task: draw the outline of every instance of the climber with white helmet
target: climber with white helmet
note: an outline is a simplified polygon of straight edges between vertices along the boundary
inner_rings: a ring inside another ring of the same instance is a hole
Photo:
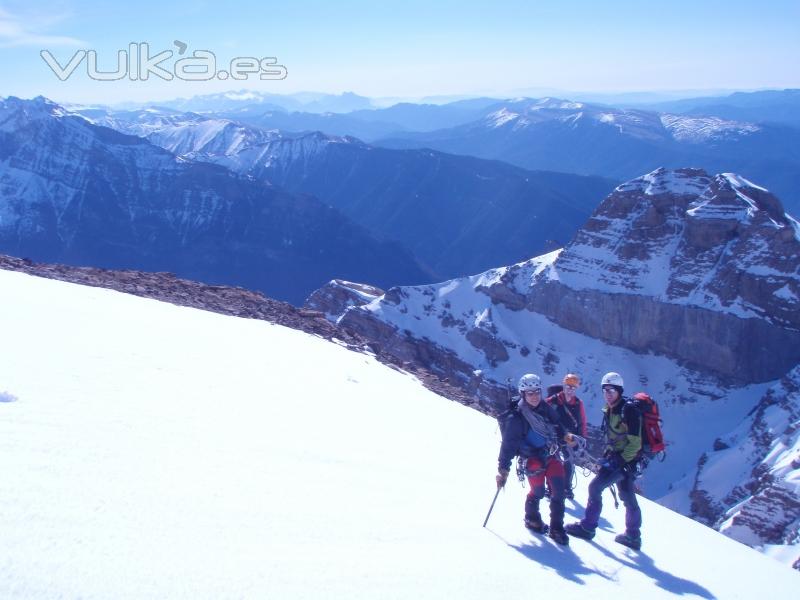
[[[641,548],[641,513],[636,497],[634,484],[637,473],[636,464],[639,459],[642,446],[642,423],[641,414],[637,408],[623,396],[624,382],[620,374],[610,371],[601,379],[601,388],[605,402],[603,408],[603,430],[606,441],[606,449],[599,470],[589,485],[588,500],[583,520],[566,526],[566,531],[569,535],[589,540],[594,537],[602,509],[602,492],[607,488],[616,484],[626,510],[625,522],[626,528],[625,532],[616,536],[614,541],[637,550]]]
[[[542,382],[536,374],[525,374],[519,381],[518,388],[519,396],[508,411],[499,417],[502,439],[498,462],[497,487],[505,486],[513,458],[518,457],[518,474],[523,481],[526,476],[530,485],[530,491],[526,497],[524,522],[526,527],[538,533],[546,533],[559,544],[568,544],[568,538],[563,529],[565,487],[564,468],[558,452],[560,440],[565,439],[565,428],[554,408],[542,399]],[[551,490],[549,527],[543,523],[539,509],[540,500],[544,497],[545,478]]]

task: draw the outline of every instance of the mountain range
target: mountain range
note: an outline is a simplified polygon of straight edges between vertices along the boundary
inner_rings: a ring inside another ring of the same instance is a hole
[[[104,267],[170,271],[203,281],[239,285],[266,292],[275,297],[300,303],[310,291],[337,275],[390,283],[428,281],[431,276],[398,244],[379,240],[334,209],[307,195],[291,194],[210,163],[186,161],[143,139],[98,126],[41,97],[31,101],[9,98],[0,103],[0,251],[37,260]]]
[[[311,113],[344,112],[370,108],[374,105],[370,99],[351,92],[335,94],[312,92],[301,92],[290,94],[278,94],[244,89],[158,102],[159,106],[180,111],[205,112],[216,112],[228,110],[238,110],[244,107],[258,106],[265,110],[302,111]],[[151,103],[122,103],[119,108],[134,110],[149,106]]]
[[[691,166],[714,172],[735,172],[762,183],[780,195],[790,213],[799,213],[800,133],[797,116],[800,105],[800,90],[776,90],[677,100],[653,104],[610,106],[606,104],[547,98],[523,98],[509,99],[475,98],[438,105],[403,103],[384,108],[364,108],[347,112],[312,113],[304,110],[266,110],[263,104],[244,104],[232,110],[226,102],[206,103],[206,114],[244,122],[260,128],[275,128],[287,131],[320,131],[337,136],[352,136],[381,147],[413,149],[428,148],[444,152],[503,161],[528,169],[603,176],[623,181],[661,166],[672,168]]]
[[[487,109],[482,118],[466,124],[425,133],[400,133],[390,138],[373,141],[378,145],[394,148],[432,148],[440,151],[505,161],[527,169],[540,169],[581,174],[598,174],[624,180],[659,167],[676,168],[688,166],[703,168],[712,172],[735,172],[761,182],[784,198],[788,211],[797,213],[800,205],[800,130],[786,125],[729,120],[715,116],[690,116],[635,109],[622,109],[552,98],[534,100],[525,98],[498,103]]]
[[[498,103],[496,98],[476,98],[440,104],[422,104],[403,102],[387,107],[355,110],[343,113],[333,112],[313,113],[301,110],[294,111],[266,110],[260,104],[244,106],[235,110],[214,110],[211,114],[262,128],[292,131],[319,131],[334,135],[351,136],[367,141],[379,139],[398,132],[411,131],[421,132],[456,126],[482,118],[487,108]]]
[[[393,150],[373,146],[351,137],[332,136],[318,132],[299,134],[263,129],[225,119],[153,109],[119,113],[88,111],[82,113],[94,123],[143,137],[186,160],[211,162],[294,193],[312,194],[381,238],[398,241],[441,278],[461,275],[506,262],[519,261],[531,255],[562,246],[615,183],[605,178],[529,171],[503,163],[425,150]]]

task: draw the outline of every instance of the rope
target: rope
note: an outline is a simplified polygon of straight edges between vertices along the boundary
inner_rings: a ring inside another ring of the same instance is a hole
[[[573,433],[572,438],[575,442],[573,446],[565,445],[566,458],[575,465],[593,473],[599,472],[599,461],[587,451],[587,443],[586,439]]]
[[[520,403],[520,412],[533,430],[547,440],[548,444],[551,445],[555,442],[556,437],[555,428],[546,421],[531,408],[525,401]]]

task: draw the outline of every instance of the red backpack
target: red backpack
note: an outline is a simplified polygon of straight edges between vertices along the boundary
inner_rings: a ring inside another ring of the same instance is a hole
[[[642,416],[642,451],[646,456],[652,457],[665,452],[666,447],[661,429],[661,420],[658,406],[654,400],[645,392],[638,392],[632,398],[631,403],[637,407]]]

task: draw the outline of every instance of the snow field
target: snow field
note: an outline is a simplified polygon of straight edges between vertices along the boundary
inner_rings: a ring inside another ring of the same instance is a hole
[[[13,401],[0,402],[0,598],[444,598],[480,599],[546,593],[590,593],[592,598],[651,597],[753,598],[768,589],[788,597],[799,581],[795,572],[713,531],[643,499],[645,549],[637,554],[612,542],[624,514],[608,501],[597,542],[574,540],[568,549],[529,533],[520,525],[525,491],[513,480],[501,494],[487,529],[480,527],[492,497],[499,437],[493,420],[426,391],[414,378],[321,339],[267,323],[212,314],[116,293],[0,271],[0,331],[4,332],[0,386]]]

